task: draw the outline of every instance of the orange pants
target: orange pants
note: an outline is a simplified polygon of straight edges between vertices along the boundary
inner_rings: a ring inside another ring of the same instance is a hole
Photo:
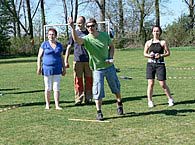
[[[87,100],[92,99],[92,71],[90,70],[89,63],[87,62],[73,62],[74,79],[75,98],[75,102],[80,102]]]

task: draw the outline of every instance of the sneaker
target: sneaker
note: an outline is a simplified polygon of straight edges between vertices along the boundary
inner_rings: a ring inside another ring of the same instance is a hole
[[[124,114],[123,109],[122,105],[121,107],[120,105],[117,109],[117,114],[119,115],[123,115]]]
[[[174,106],[174,101],[171,97],[171,99],[168,99],[168,106]]]
[[[154,105],[152,101],[148,101],[148,107],[150,108],[154,107]]]
[[[103,119],[103,114],[101,113],[97,113],[96,120],[102,121]]]

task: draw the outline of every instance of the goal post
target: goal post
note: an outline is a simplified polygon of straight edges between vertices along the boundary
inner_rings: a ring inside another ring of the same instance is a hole
[[[44,25],[44,42],[46,40],[47,32],[49,28],[55,28],[56,29],[58,33],[58,37],[61,37],[65,35],[66,29],[68,25],[69,24],[46,24],[48,25]],[[98,30],[102,31],[100,26],[101,24],[105,24],[106,31],[110,36],[110,25],[109,21],[100,21],[96,23],[100,25],[98,25]],[[73,24],[76,26],[76,23]]]

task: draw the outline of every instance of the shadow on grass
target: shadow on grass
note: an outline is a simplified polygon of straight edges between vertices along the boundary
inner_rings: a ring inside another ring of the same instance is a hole
[[[26,103],[22,103],[14,104],[4,105],[0,105],[0,108],[10,108],[8,107],[13,108],[23,107],[36,106],[41,106],[45,105],[45,102],[30,102]],[[73,103],[73,101],[60,101],[60,104],[65,103]],[[51,101],[50,104],[55,104],[55,102],[53,101]]]
[[[122,98],[123,103],[126,102],[138,100],[146,99],[148,97],[145,95],[141,96],[131,97]],[[103,105],[106,104],[104,105],[112,104],[116,103],[116,99],[112,99],[114,100],[106,100],[104,101],[103,99]],[[163,96],[166,94],[155,94],[157,95],[153,95],[153,97]],[[171,95],[173,95],[172,93]]]
[[[10,60],[4,61],[0,61],[0,64],[4,64],[17,63],[23,63],[36,62],[38,60],[34,59],[23,59],[21,60]]]
[[[182,113],[194,113],[195,111],[195,109],[181,109],[175,110],[177,109],[173,109],[171,110],[163,110],[155,111],[143,112],[139,113],[133,112],[125,113],[125,114],[121,116],[108,117],[106,118],[105,116],[104,120],[114,119],[123,118],[136,117],[143,116],[152,115],[159,114],[163,114],[169,116],[186,116],[186,115]]]
[[[10,94],[26,94],[31,93],[44,92],[44,90],[34,90],[30,91],[25,91],[13,92],[3,93],[3,95]]]

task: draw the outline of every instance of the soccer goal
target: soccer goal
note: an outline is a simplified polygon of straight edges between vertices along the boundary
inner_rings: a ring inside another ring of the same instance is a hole
[[[47,24],[49,25],[44,25],[44,42],[47,38],[47,33],[49,28],[55,28],[57,30],[58,34],[57,39],[66,38],[67,38],[67,33],[66,35],[67,29],[70,35],[70,32],[68,28],[68,24]],[[109,21],[99,21],[98,23],[97,21],[98,26],[98,30],[101,31],[103,31],[101,25],[105,25],[105,28],[107,33],[110,34],[110,25]],[[76,27],[76,22],[75,25]]]

